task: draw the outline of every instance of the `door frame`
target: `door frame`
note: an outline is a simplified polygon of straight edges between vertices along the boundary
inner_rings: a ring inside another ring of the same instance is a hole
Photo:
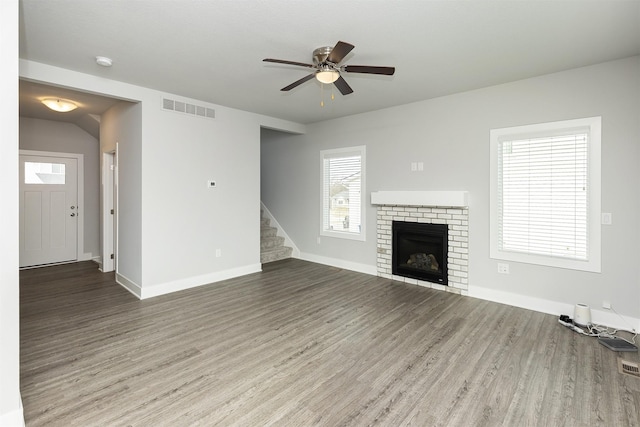
[[[84,217],[85,213],[84,204],[84,155],[76,153],[37,151],[33,150],[19,149],[19,163],[21,161],[20,156],[24,155],[31,156],[37,156],[59,158],[71,158],[76,159],[77,163],[77,214],[78,212],[77,223],[76,261],[83,261],[88,259],[84,253]],[[20,183],[23,177],[18,177]]]
[[[100,267],[101,272],[116,271],[117,259],[117,219],[118,211],[117,207],[118,195],[117,189],[118,175],[118,166],[117,145],[116,150],[102,153],[102,166],[101,181],[102,193],[101,197],[102,217],[101,225],[102,229],[102,253]],[[115,211],[111,215],[111,209]],[[109,256],[113,254],[113,259]]]

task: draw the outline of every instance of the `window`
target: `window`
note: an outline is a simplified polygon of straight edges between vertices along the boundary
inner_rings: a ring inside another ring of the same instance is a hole
[[[490,134],[491,146],[491,258],[588,271],[600,272],[600,145],[601,117],[590,118],[491,130]]]
[[[365,146],[321,151],[322,212],[321,216],[322,220],[321,235],[360,240],[365,240],[364,219],[364,204]]]
[[[52,185],[61,184],[65,184],[65,164],[55,163],[24,162],[24,184],[47,184]]]

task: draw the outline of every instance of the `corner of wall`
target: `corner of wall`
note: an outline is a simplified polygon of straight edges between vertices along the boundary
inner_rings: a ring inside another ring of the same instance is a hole
[[[23,406],[20,398],[19,406],[18,408],[8,413],[0,414],[0,426],[9,427],[24,427],[25,425],[24,419]]]
[[[142,299],[142,287],[126,277],[116,272],[116,277],[115,281],[128,291],[138,298],[138,299]]]
[[[213,284],[217,282],[259,272],[261,271],[261,264],[250,264],[248,265],[239,267],[203,275],[186,278],[169,282],[160,283],[140,288],[139,298],[144,299],[201,286]],[[129,289],[134,295],[138,295]]]

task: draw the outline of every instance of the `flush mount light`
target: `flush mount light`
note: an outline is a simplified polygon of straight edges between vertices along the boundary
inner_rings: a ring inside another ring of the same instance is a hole
[[[52,110],[59,112],[69,112],[75,110],[78,106],[74,102],[67,100],[55,98],[47,98],[40,101],[45,105]]]
[[[330,84],[334,82],[338,79],[340,75],[338,71],[334,70],[323,70],[325,71],[321,71],[317,72],[315,76],[317,80],[324,84]]]
[[[102,56],[96,56],[96,63],[104,67],[111,67],[113,62],[111,58],[106,57]]]

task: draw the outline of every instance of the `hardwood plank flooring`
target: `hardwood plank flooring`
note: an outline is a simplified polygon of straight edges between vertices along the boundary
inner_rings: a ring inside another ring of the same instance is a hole
[[[598,344],[594,338],[581,336],[558,324],[557,317],[307,262],[291,259],[264,265],[264,272],[141,301],[115,283],[113,274],[101,274],[91,262],[21,271],[21,388],[26,426],[372,426],[640,426],[640,380],[617,372],[617,354]],[[622,353],[627,360],[640,361],[638,353]]]

